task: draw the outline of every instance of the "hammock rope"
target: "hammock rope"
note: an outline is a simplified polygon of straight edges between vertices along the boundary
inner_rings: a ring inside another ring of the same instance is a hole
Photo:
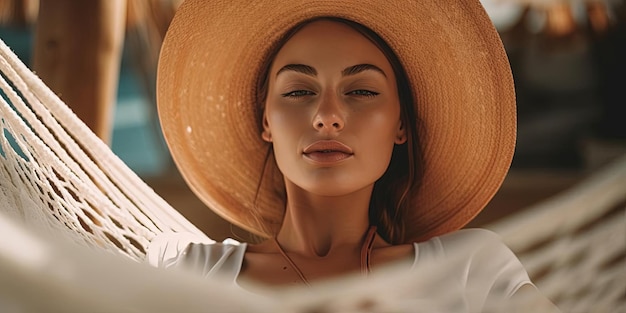
[[[11,187],[25,198],[32,200],[31,206],[21,206],[19,210],[8,208],[14,215],[31,216],[27,222],[37,221],[49,227],[58,228],[60,222],[78,242],[124,254],[134,259],[143,259],[146,246],[155,235],[165,231],[185,231],[203,235],[200,231],[161,198],[131,170],[32,72],[23,64],[4,42],[0,42],[0,87],[5,95],[0,106],[2,134],[0,144],[3,166],[0,170],[0,183],[6,194]]]
[[[626,155],[620,157],[571,188],[524,210],[486,227],[501,235],[507,244],[519,257],[537,287],[564,312],[625,312],[626,303]]]

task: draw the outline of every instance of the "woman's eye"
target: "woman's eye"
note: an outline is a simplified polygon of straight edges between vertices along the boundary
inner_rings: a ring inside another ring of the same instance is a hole
[[[314,95],[314,93],[310,91],[306,90],[296,90],[292,91],[285,93],[282,94],[283,97],[294,98],[298,98],[306,96]]]
[[[348,92],[348,94],[352,95],[368,97],[373,97],[379,95],[379,93],[377,92],[366,90],[355,90]]]

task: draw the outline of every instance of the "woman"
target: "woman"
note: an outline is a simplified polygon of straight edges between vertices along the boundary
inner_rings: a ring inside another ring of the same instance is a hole
[[[301,0],[283,4],[275,1],[210,3],[188,0],[179,9],[165,40],[159,65],[158,104],[165,137],[175,160],[187,182],[206,204],[226,219],[266,239],[258,244],[242,244],[229,240],[223,243],[201,243],[183,234],[165,234],[153,240],[147,259],[156,266],[189,268],[207,276],[220,275],[245,288],[251,282],[274,286],[305,284],[358,271],[367,274],[394,262],[408,261],[414,269],[427,262],[439,262],[455,251],[470,245],[472,249],[464,254],[464,265],[450,269],[449,283],[464,285],[452,298],[462,298],[468,311],[479,311],[495,292],[508,297],[523,290],[535,291],[522,265],[494,234],[479,230],[458,230],[478,214],[500,185],[510,165],[515,139],[515,113],[513,85],[506,56],[493,26],[477,1],[390,3],[383,1],[326,2]]]

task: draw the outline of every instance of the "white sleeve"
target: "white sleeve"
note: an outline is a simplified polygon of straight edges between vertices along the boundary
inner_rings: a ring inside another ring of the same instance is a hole
[[[442,311],[482,312],[487,303],[490,309],[494,302],[503,303],[523,285],[531,283],[526,271],[516,256],[503,242],[500,236],[488,230],[480,229],[462,229],[417,244],[414,268],[425,286],[416,289],[416,293],[420,298],[431,299],[433,304]]]
[[[475,229],[465,231],[470,243],[476,247],[467,268],[467,299],[478,302],[470,306],[475,307],[482,307],[487,303],[494,304],[492,303],[505,301],[509,298],[523,285],[532,283],[525,269],[519,260],[511,250],[505,245],[500,236],[488,230]]]
[[[146,256],[146,261],[152,266],[164,268],[168,268],[176,264],[181,258],[186,248],[192,243],[212,244],[216,242],[212,240],[192,233],[182,233],[166,232],[158,235],[152,240],[148,246]]]

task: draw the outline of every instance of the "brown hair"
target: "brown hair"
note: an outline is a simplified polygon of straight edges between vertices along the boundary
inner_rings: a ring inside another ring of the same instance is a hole
[[[314,21],[325,20],[335,21],[348,25],[366,37],[380,49],[390,63],[395,74],[401,110],[401,118],[403,126],[406,130],[407,140],[405,144],[395,145],[393,151],[389,166],[383,175],[375,182],[369,208],[369,214],[370,224],[378,226],[378,232],[388,243],[397,244],[405,242],[405,229],[403,221],[406,211],[413,210],[416,205],[415,200],[422,175],[422,156],[417,129],[419,125],[415,110],[415,102],[406,72],[399,59],[389,45],[375,32],[363,25],[349,20],[335,17],[321,17],[302,22],[287,32],[271,51],[259,78],[257,93],[257,101],[260,105],[259,110],[261,117],[263,112],[268,89],[269,73],[273,59],[285,42],[306,25]],[[265,169],[272,153],[270,144]],[[264,180],[262,176],[258,185]]]

